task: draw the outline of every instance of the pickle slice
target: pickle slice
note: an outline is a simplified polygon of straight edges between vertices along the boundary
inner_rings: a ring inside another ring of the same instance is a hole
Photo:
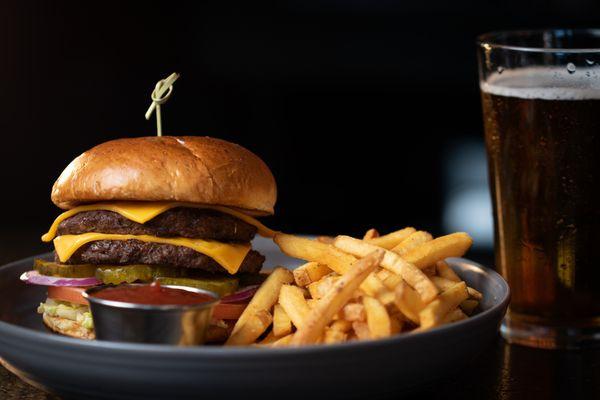
[[[97,268],[95,276],[104,283],[117,285],[123,283],[132,283],[136,281],[148,282],[159,276],[174,277],[183,277],[188,276],[189,273],[187,269],[166,267],[162,266],[146,265],[128,265],[126,266],[100,266]]]
[[[50,261],[39,259],[34,259],[34,269],[43,275],[70,278],[81,278],[94,277],[97,266],[88,264],[74,265],[62,264]]]
[[[225,276],[221,277],[207,277],[185,278],[161,277],[156,278],[156,280],[165,285],[169,285],[186,286],[211,291],[217,293],[221,296],[226,296],[235,292],[239,286],[239,282],[238,278]]]

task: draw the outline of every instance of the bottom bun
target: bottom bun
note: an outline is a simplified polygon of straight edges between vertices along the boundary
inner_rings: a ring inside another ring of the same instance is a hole
[[[91,340],[95,339],[95,335],[93,330],[85,328],[75,321],[55,316],[51,316],[44,312],[43,316],[43,320],[46,326],[53,331],[60,334],[76,338]]]

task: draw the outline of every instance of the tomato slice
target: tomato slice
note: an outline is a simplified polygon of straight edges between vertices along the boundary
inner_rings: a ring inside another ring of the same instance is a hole
[[[78,287],[70,287],[50,286],[48,289],[48,297],[52,299],[70,302],[75,304],[88,305],[88,301],[81,294],[87,289]],[[215,306],[213,313],[213,319],[220,320],[218,319],[229,320],[237,320],[248,304],[220,303]]]
[[[88,305],[88,301],[84,298],[82,294],[87,289],[78,287],[54,286],[48,286],[48,297],[52,299],[70,302],[75,304]]]
[[[213,313],[213,319],[237,320],[244,310],[248,304],[234,304],[220,303],[215,306]]]

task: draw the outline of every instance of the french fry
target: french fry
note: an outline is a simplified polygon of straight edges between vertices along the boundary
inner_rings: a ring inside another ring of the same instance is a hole
[[[399,275],[392,273],[390,273],[390,274],[383,282],[386,287],[392,290],[394,290],[398,284],[402,283],[403,281],[402,277]]]
[[[443,292],[433,301],[429,304],[419,313],[420,323],[420,327],[423,329],[428,329],[441,324],[448,313],[459,306],[469,296],[465,282],[460,282]]]
[[[425,307],[425,305],[416,291],[404,282],[402,282],[396,286],[395,293],[396,300],[395,303],[397,307],[403,315],[415,324],[420,324],[420,319],[419,314]]]
[[[326,294],[340,277],[339,275],[329,275],[324,277],[320,280],[312,283],[307,286],[308,292],[309,290],[310,296],[314,299],[319,299],[325,296]]]
[[[356,261],[356,258],[349,254],[343,252],[329,244],[292,235],[279,233],[273,239],[283,252],[289,256],[326,265],[338,274],[342,275],[350,269],[352,264]]]
[[[257,291],[248,305],[240,316],[230,336],[232,336],[237,333],[249,317],[257,313],[262,310],[270,311],[273,306],[277,301],[280,289],[283,284],[287,284],[293,282],[293,275],[288,269],[281,267],[276,267],[273,271],[263,283]]]
[[[458,282],[450,280],[439,276],[435,276],[430,278],[441,292],[447,290]],[[467,290],[470,298],[477,300],[482,300],[482,294],[477,290],[467,286]]]
[[[464,313],[468,314],[466,315],[471,315],[476,308],[478,307],[479,303],[479,301],[472,299],[467,299],[460,303],[460,307]]]
[[[269,346],[273,347],[283,347],[289,345],[291,340],[293,336],[292,334],[288,334],[288,335],[282,337],[278,339]]]
[[[372,228],[368,230],[363,237],[363,240],[367,240],[376,238],[380,237],[380,235],[378,231],[376,229]]]
[[[310,309],[314,308],[318,302],[318,299],[309,298],[305,300]]]
[[[265,337],[264,339],[260,341],[257,345],[261,346],[268,345],[269,345],[275,342],[280,338],[274,334],[273,330],[271,330]]]
[[[450,312],[444,317],[443,324],[449,323],[465,319],[469,318],[468,317],[460,308],[456,308]]]
[[[352,323],[349,321],[342,319],[338,319],[340,320],[333,321],[329,327],[328,329],[336,330],[344,333],[350,331],[352,328]]]
[[[368,324],[365,322],[361,322],[357,321],[352,323],[352,326],[355,334],[359,341],[360,340],[370,340],[371,338],[371,333],[369,329]]]
[[[328,328],[326,328],[324,336],[324,342],[325,344],[329,344],[340,343],[346,341],[348,337],[347,333],[341,331]]]
[[[436,263],[436,268],[439,275],[439,276],[452,281],[459,282],[462,280],[460,278],[445,261],[440,261]]]
[[[262,335],[271,324],[272,320],[271,314],[263,309],[256,312],[256,313],[246,318],[245,322],[238,331],[230,336],[224,345],[231,346],[248,345],[255,342],[258,337]]]
[[[342,309],[342,316],[343,320],[350,321],[350,322],[357,321],[365,321],[366,317],[365,308],[363,304],[357,303],[350,303],[345,305]]]
[[[353,255],[360,256],[364,256],[378,249],[385,251],[381,266],[399,275],[420,294],[424,302],[428,303],[436,297],[439,291],[431,281],[422,271],[411,264],[405,261],[395,253],[357,239],[342,235],[337,237],[334,242],[334,246]]]
[[[427,232],[423,231],[417,231],[409,235],[406,239],[405,239],[393,248],[391,250],[396,253],[402,256],[420,245],[429,241],[433,239],[432,235]]]
[[[363,299],[363,303],[366,315],[367,322],[371,336],[374,339],[386,337],[390,336],[392,328],[389,315],[385,307],[376,299],[366,295]]]
[[[228,332],[227,328],[220,326],[214,325],[210,325],[207,330],[206,343],[224,342],[228,336]]]
[[[483,297],[482,293],[473,288],[469,287],[467,287],[467,290],[471,299],[473,299],[479,301],[483,299]]]
[[[357,258],[330,245],[297,236],[280,233],[275,236],[274,240],[285,254],[294,257],[318,263],[322,265],[326,265],[338,274],[342,275],[352,268],[352,264],[357,261]],[[369,276],[361,287],[366,293],[372,296],[378,297],[380,293],[385,293],[380,289],[384,286],[373,277]]]
[[[360,285],[366,278],[380,264],[384,254],[382,250],[377,250],[361,259],[353,265],[351,270],[337,280],[332,289],[317,304],[309,313],[305,319],[303,324],[294,334],[291,344],[297,346],[305,344],[315,343],[324,332],[325,328],[330,322],[334,315],[338,313],[353,295]]]
[[[298,330],[303,324],[306,317],[310,313],[310,308],[305,300],[304,295],[301,289],[295,286],[289,285],[283,285],[281,288],[279,298],[279,303]]]
[[[436,238],[436,239],[424,243],[403,255],[405,261],[414,265],[418,268],[424,268],[450,257],[460,257],[465,254],[467,250],[471,247],[473,241],[467,233],[459,232]]]
[[[332,243],[334,238],[333,237],[321,235],[316,238],[317,241],[323,243],[327,244],[331,244]]]
[[[406,239],[409,235],[415,232],[415,229],[411,227],[409,227],[381,236],[365,240],[370,244],[387,249],[389,250],[399,244],[402,240]]]
[[[279,303],[274,306],[273,321],[273,325],[272,332],[276,337],[280,337],[288,334],[292,332],[292,322],[290,318],[283,308]]]
[[[384,281],[392,274],[391,272],[383,268],[376,272],[376,274],[375,274],[379,280]]]
[[[319,280],[333,271],[325,265],[316,263],[318,262],[311,261],[293,270],[293,273],[295,281],[298,286],[305,287],[311,283]]]

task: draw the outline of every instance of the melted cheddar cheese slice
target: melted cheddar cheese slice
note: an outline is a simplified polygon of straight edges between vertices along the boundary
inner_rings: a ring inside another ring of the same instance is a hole
[[[172,208],[182,207],[212,209],[224,213],[231,215],[243,221],[256,227],[260,235],[266,237],[273,237],[275,232],[265,226],[256,219],[241,212],[227,207],[178,202],[143,202],[123,201],[121,202],[99,203],[80,206],[67,211],[59,215],[55,220],[47,233],[42,236],[42,241],[49,242],[55,238],[59,224],[66,219],[85,211],[105,210],[115,212],[132,221],[142,224],[146,223],[160,214]]]
[[[230,244],[207,240],[183,238],[165,238],[146,235],[134,235],[91,233],[86,233],[78,235],[63,235],[57,237],[53,240],[56,252],[61,262],[66,262],[78,248],[90,242],[102,240],[139,240],[145,242],[149,242],[174,245],[187,247],[212,258],[231,274],[235,274],[238,270],[250,249],[250,244]]]

